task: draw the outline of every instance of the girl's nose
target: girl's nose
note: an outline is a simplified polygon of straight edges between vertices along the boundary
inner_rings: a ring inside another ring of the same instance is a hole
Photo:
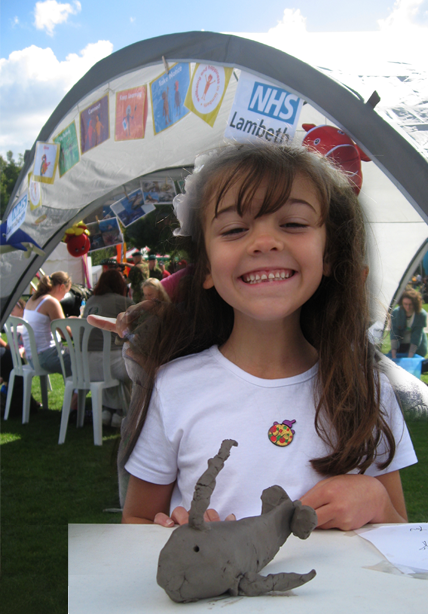
[[[255,229],[252,234],[249,249],[250,253],[265,253],[271,251],[281,251],[283,248],[283,242],[278,234],[275,230],[264,227],[265,228]]]

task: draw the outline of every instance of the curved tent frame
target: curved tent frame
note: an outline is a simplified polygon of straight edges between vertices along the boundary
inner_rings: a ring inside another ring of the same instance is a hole
[[[97,63],[88,72],[68,93],[60,103],[42,129],[36,141],[47,141],[64,116],[87,95],[109,81],[143,67],[176,62],[193,62],[226,66],[246,71],[294,92],[350,135],[362,149],[392,182],[415,209],[424,221],[428,224],[428,162],[414,147],[376,113],[370,101],[365,103],[359,95],[305,63],[281,51],[253,41],[235,36],[206,32],[189,32],[168,35],[138,42],[116,52]],[[33,253],[23,270],[13,272],[17,278],[12,291],[1,297],[1,324],[5,321],[14,303],[24,291],[32,278],[61,239],[66,228],[96,210],[105,199],[105,195],[83,205],[57,230],[50,236],[42,247],[46,255],[40,256]],[[5,220],[12,208],[35,157],[36,142],[30,152],[26,152],[24,165],[7,208]]]

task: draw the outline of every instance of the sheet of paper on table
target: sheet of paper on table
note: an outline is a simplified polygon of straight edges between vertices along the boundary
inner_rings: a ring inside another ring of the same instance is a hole
[[[402,572],[407,574],[424,573],[428,572],[428,523],[415,523],[411,524],[398,524],[390,525],[367,527],[357,530],[356,533],[373,544],[385,557],[392,564]]]

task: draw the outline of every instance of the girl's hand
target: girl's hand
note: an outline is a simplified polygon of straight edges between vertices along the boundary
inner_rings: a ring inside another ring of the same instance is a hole
[[[394,523],[407,522],[399,472],[395,471],[378,478],[362,475],[346,475],[336,476],[320,481],[301,498],[302,504],[311,506],[316,512],[318,519],[317,528],[328,529],[336,528],[344,530],[354,530],[368,523]]]
[[[163,513],[157,513],[154,519],[154,524],[158,524],[167,527],[172,527],[175,525],[182,525],[188,523],[189,513],[184,507],[178,506],[173,511],[170,517]],[[220,518],[217,512],[213,509],[208,509],[204,515],[205,522],[211,522],[220,521]],[[225,520],[236,520],[235,514],[229,514]]]

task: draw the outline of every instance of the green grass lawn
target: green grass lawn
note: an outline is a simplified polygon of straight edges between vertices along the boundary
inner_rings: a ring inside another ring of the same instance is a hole
[[[12,614],[59,614],[67,611],[67,559],[68,523],[120,523],[120,513],[110,513],[102,510],[119,507],[116,465],[116,455],[119,432],[104,428],[103,446],[94,446],[92,425],[87,424],[81,430],[69,424],[65,445],[58,445],[60,418],[64,387],[62,377],[54,374],[51,378],[53,389],[49,394],[49,410],[32,415],[29,424],[22,425],[20,417],[1,422],[1,492],[2,560],[1,595],[2,611]],[[418,464],[401,471],[410,522],[428,522],[428,418],[408,418],[408,424],[419,460]],[[33,394],[40,402],[39,378],[33,379]]]
[[[57,445],[64,387],[62,377],[54,374],[51,378],[53,391],[49,393],[49,411],[41,410],[30,418],[30,423],[22,426],[20,417],[1,422],[1,484],[2,556],[1,600],[3,611],[9,614],[67,613],[67,567],[68,523],[120,523],[121,514],[102,512],[107,508],[119,508],[116,463],[115,457],[119,434],[116,430],[104,428],[103,446],[94,446],[92,425],[88,424],[81,429],[69,424],[65,445]],[[33,379],[33,395],[41,402],[39,378]]]

